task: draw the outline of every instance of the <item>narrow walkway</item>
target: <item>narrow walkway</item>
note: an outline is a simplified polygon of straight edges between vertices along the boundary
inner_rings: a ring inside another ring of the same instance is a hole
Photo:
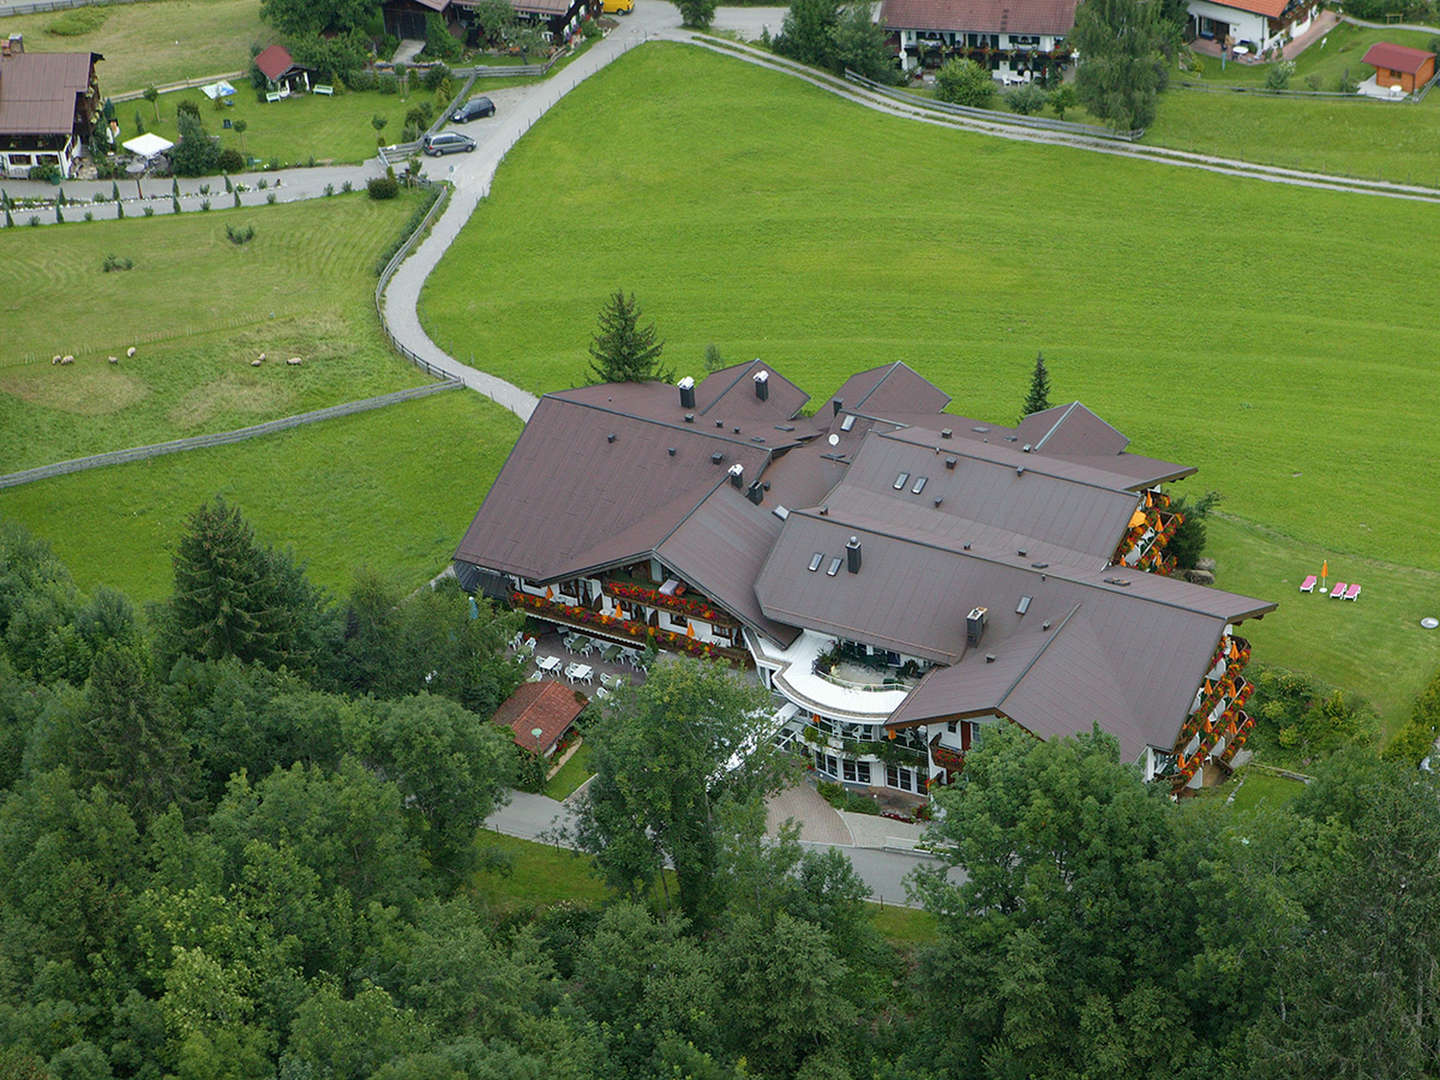
[[[1363,20],[1342,14],[1338,16],[1339,20],[1356,26],[1374,29],[1422,32],[1440,34],[1440,27],[1429,26],[1422,24],[1382,23]]]

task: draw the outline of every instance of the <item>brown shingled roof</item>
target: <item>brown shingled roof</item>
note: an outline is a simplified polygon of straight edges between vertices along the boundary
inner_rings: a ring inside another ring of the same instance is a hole
[[[87,93],[93,62],[102,58],[98,53],[22,53],[0,60],[0,135],[69,135],[74,128],[78,96]]]
[[[532,751],[537,750],[537,739],[532,733],[537,727],[543,731],[538,741],[540,754],[547,756],[553,751],[555,744],[581,713],[586,703],[583,695],[555,681],[545,680],[521,685],[497,710],[493,718],[497,723],[510,727],[517,745]]]
[[[888,29],[1025,34],[1066,35],[1073,29],[1077,0],[882,0],[881,18]]]
[[[1436,54],[1427,51],[1386,42],[1376,42],[1362,58],[1362,63],[1399,72],[1415,74]]]
[[[275,44],[256,55],[253,62],[268,79],[275,81],[292,69],[303,70],[311,70],[303,65],[297,65],[289,52],[283,45]]]

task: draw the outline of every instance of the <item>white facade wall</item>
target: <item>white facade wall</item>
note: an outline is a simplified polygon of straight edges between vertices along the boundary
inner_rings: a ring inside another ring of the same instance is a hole
[[[1283,30],[1272,35],[1269,29],[1269,21],[1266,16],[1240,10],[1204,0],[1190,0],[1187,9],[1190,15],[1198,20],[1207,19],[1230,26],[1229,35],[1236,43],[1251,42],[1260,52],[1288,39],[1288,31]],[[1224,34],[1216,34],[1217,42],[1223,40]]]
[[[947,47],[977,47],[982,41],[993,49],[1004,50],[1022,49],[1048,54],[1064,44],[1064,36],[979,32],[923,31],[905,30],[899,32],[901,62],[903,67],[913,67],[918,49],[922,43],[941,44]],[[1014,74],[1009,58],[1001,60],[996,75]]]

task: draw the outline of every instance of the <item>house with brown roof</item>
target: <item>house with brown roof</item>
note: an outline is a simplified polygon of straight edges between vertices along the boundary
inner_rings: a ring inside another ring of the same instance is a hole
[[[55,165],[63,178],[70,178],[93,131],[100,111],[100,98],[94,65],[104,57],[97,53],[25,53],[22,34],[13,34],[0,44],[0,174],[7,178],[23,178],[37,165]]]
[[[586,704],[586,699],[571,688],[551,680],[524,683],[498,708],[493,718],[495,722],[510,728],[517,746],[546,758],[552,757],[563,739],[571,730]]]
[[[950,398],[902,362],[853,375],[809,418],[806,392],[757,360],[713,373],[702,382],[591,385],[543,397],[456,551],[455,570],[464,587],[512,603],[534,619],[608,641],[730,661],[749,670],[776,695],[775,738],[837,781],[917,796],[955,776],[972,741],[987,723],[1016,723],[1040,738],[1073,734],[1100,724],[1149,778],[1194,788],[1226,771],[1253,724],[1243,708],[1251,689],[1241,673],[1251,650],[1236,628],[1275,605],[1172,578],[1165,546],[1180,524],[1164,488],[1195,469],[1130,452],[1126,437],[1079,402],[1055,407],[1009,428],[946,413]]]
[[[1376,68],[1375,80],[1377,87],[1394,88],[1405,94],[1413,93],[1431,80],[1435,74],[1435,54],[1424,50],[1402,46],[1387,42],[1379,42],[1371,46],[1361,61]]]
[[[282,45],[276,44],[268,47],[255,56],[253,62],[267,81],[267,87],[271,94],[279,94],[282,98],[293,92],[304,92],[310,89],[310,75],[315,69],[295,62],[289,51]]]
[[[1191,40],[1211,41],[1226,49],[1243,49],[1251,55],[1258,56],[1279,47],[1308,30],[1321,9],[1316,0],[1188,0],[1188,35]]]
[[[951,56],[972,59],[991,70],[1002,81],[1028,81],[1032,75],[1041,75],[1060,70],[1070,61],[1070,50],[1064,42],[1074,25],[1077,0],[881,0],[879,18],[891,35],[903,70],[919,65],[936,66]]]
[[[403,38],[424,38],[426,18],[430,14],[440,15],[455,34],[473,45],[479,43],[473,13],[479,0],[387,0],[382,9],[387,33]],[[548,42],[558,46],[570,42],[580,34],[582,24],[586,19],[600,17],[602,0],[510,0],[518,20],[539,24]]]

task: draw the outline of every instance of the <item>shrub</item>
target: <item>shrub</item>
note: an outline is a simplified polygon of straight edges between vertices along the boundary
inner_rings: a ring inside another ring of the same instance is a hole
[[[61,172],[57,164],[51,163],[45,163],[32,166],[28,171],[27,175],[29,179],[49,182],[58,184],[62,178]]]
[[[198,122],[201,118],[200,110],[197,102],[189,98],[178,101],[176,107],[177,124],[180,117],[188,115]]]
[[[107,201],[107,196],[100,192],[95,192],[92,197],[92,203],[99,203]]]
[[[199,185],[199,193],[203,195],[209,195],[212,187],[209,183]]]
[[[953,59],[946,62],[937,73],[935,83],[935,95],[943,101],[964,106],[984,108],[992,105],[996,92],[996,87],[989,71],[973,60],[963,59]]]
[[[56,36],[82,36],[98,30],[107,19],[109,12],[105,7],[87,7],[66,12],[46,24],[45,31]]]
[[[243,171],[245,164],[244,156],[236,149],[227,147],[221,150],[217,158],[217,166],[224,173],[230,173]]]
[[[1014,112],[1026,116],[1032,115],[1040,112],[1047,103],[1049,95],[1034,82],[1022,85],[1006,95],[1006,102]]]
[[[438,14],[431,13],[426,15],[426,43],[424,51],[427,57],[444,61],[458,58],[462,50],[461,44],[450,32],[445,20]]]
[[[378,76],[376,89],[382,94],[397,94],[399,89],[399,83],[397,78],[394,74],[388,73],[384,73]]]
[[[272,205],[276,203],[276,195],[273,191],[267,194],[266,199],[267,204]]]
[[[1374,713],[1359,699],[1300,674],[1252,665],[1246,675],[1256,687],[1247,709],[1257,722],[1250,743],[1258,748],[1269,748],[1272,741],[1285,752],[1275,756],[1302,764],[1317,756],[1369,739],[1374,729]]]
[[[428,100],[424,100],[408,110],[405,117],[405,124],[408,126],[412,125],[421,129],[427,128],[435,116],[435,106],[433,102]]]
[[[143,206],[143,213],[145,217],[154,216],[155,212],[154,206],[149,205]]]
[[[1350,70],[1347,66],[1342,72],[1337,81],[1337,92],[1344,94],[1355,94],[1358,90],[1358,83],[1351,76]]]
[[[1415,700],[1410,717],[1406,724],[1386,748],[1382,756],[1387,759],[1414,765],[1432,753],[1432,748],[1440,731],[1440,671],[1437,672]]]
[[[83,216],[85,221],[90,222],[94,220],[93,211],[89,210],[86,210]]]
[[[238,208],[242,205],[239,191],[235,190],[233,193],[233,205]]]
[[[370,198],[378,200],[392,199],[397,196],[399,189],[398,181],[392,177],[387,176],[371,178],[367,183],[367,192]]]
[[[324,195],[327,197],[334,196],[335,190],[333,183],[326,183],[324,190]]]
[[[207,135],[198,119],[186,112],[178,116],[179,141],[170,152],[172,169],[177,176],[197,176],[212,175],[218,171],[219,146],[218,141]]]
[[[427,90],[433,92],[439,89],[443,83],[450,77],[451,72],[449,67],[441,63],[433,66],[425,73],[424,84]]]
[[[427,189],[408,222],[376,260],[374,271],[376,277],[380,275],[390,260],[417,228],[440,195],[442,189],[438,184]],[[393,177],[387,177],[393,181]]]
[[[102,271],[107,273],[112,272],[125,271],[133,268],[133,260],[127,257],[120,257],[112,253],[107,253],[102,261]]]
[[[1279,91],[1287,88],[1296,68],[1294,61],[1282,61],[1272,65],[1266,75],[1266,88],[1273,91]]]
[[[267,189],[269,185],[268,179],[261,177],[257,182],[257,188],[262,191]]]
[[[347,179],[342,185],[342,192],[349,193],[353,191],[353,183]]]
[[[144,123],[143,115],[137,110],[134,120],[134,128],[137,135],[145,134],[147,130]]]
[[[211,202],[208,198],[202,199],[201,208],[202,211],[209,211],[211,208]]]
[[[40,219],[38,215],[32,215],[28,218],[28,225],[38,227],[40,224]]]
[[[1312,91],[1319,92],[1322,86],[1322,78],[1317,74],[1312,73],[1306,77],[1305,82],[1308,88]]]
[[[227,238],[234,244],[239,246],[249,242],[255,235],[253,224],[239,228],[227,223],[226,228]]]
[[[372,70],[364,69],[353,72],[343,80],[348,89],[356,91],[372,91],[377,88],[378,80],[377,74]]]

